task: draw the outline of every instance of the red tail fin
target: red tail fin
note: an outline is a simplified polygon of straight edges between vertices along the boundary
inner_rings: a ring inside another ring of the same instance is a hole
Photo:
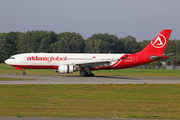
[[[172,29],[164,29],[164,30],[160,32],[161,33],[157,35],[151,42],[152,43],[150,43],[141,51],[138,53],[150,53],[159,54],[163,54],[164,52],[169,39]]]

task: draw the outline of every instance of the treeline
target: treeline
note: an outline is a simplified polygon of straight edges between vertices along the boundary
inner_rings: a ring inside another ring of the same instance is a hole
[[[110,35],[106,33],[104,34],[94,34],[90,37],[84,40],[82,36],[78,33],[63,32],[58,34],[52,31],[29,31],[22,33],[23,32],[18,32],[0,33],[0,60],[1,64],[3,62],[12,55],[20,53],[40,52],[53,53],[135,53],[141,51],[146,45],[150,43],[151,40],[145,40],[141,42],[137,42],[135,37],[129,36],[128,36],[124,38],[118,38],[118,37],[114,35]],[[167,46],[165,53],[176,53],[176,58],[169,58],[169,64],[173,64],[173,60],[177,58],[178,63],[179,61],[178,55],[180,54],[180,40],[170,40]]]

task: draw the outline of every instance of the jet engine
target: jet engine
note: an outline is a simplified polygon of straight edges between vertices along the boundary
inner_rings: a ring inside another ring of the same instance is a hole
[[[74,69],[73,65],[60,65],[59,64],[58,69],[59,74],[62,74],[73,73]]]

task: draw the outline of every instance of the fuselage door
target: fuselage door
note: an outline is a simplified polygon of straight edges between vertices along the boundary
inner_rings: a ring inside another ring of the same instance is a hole
[[[133,61],[136,62],[138,62],[138,56],[134,55],[133,57]]]
[[[20,58],[20,62],[24,63],[24,56],[21,56]]]

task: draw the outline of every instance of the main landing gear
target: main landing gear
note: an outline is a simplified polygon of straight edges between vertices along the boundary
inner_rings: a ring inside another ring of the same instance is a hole
[[[84,67],[84,69],[80,71],[80,75],[83,76],[89,76],[93,77],[94,75],[89,68],[90,67]]]
[[[21,74],[26,75],[25,69],[23,69],[23,73]]]

